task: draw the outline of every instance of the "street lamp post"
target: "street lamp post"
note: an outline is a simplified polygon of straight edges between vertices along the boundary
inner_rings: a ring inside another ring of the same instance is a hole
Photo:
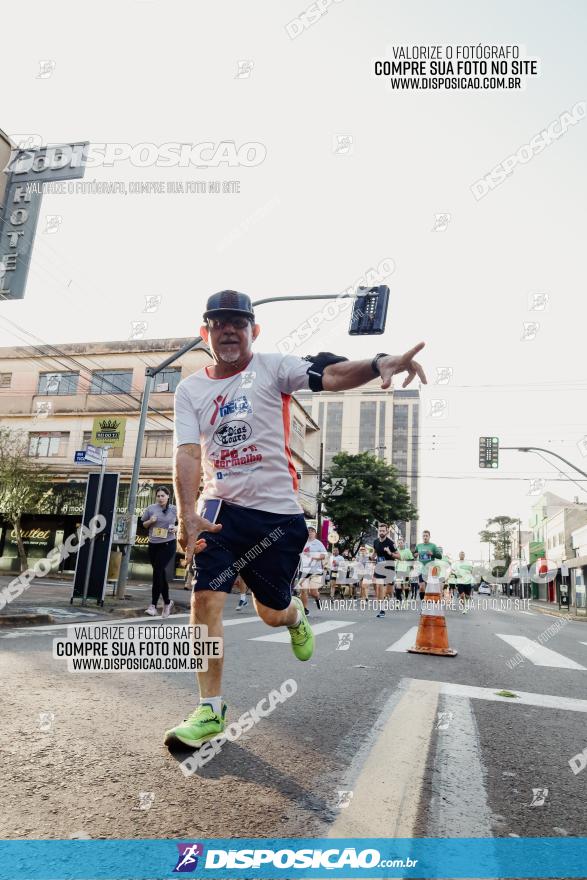
[[[515,447],[503,447],[502,445],[501,450],[506,450],[524,452],[542,452],[553,456],[557,458],[586,478],[587,478],[587,473],[579,468],[571,462],[551,450],[533,446]]]
[[[133,532],[132,525],[134,520],[143,441],[150,396],[156,375],[183,355],[194,349],[202,341],[202,337],[198,336],[157,366],[145,368],[145,384],[142,400],[134,459],[130,485],[127,509],[129,543],[126,546],[121,563],[116,596],[120,599],[124,598],[129,569]],[[385,313],[380,320],[385,325],[386,304],[390,289],[383,286],[378,288],[358,288],[356,293],[299,295],[263,298],[252,303],[253,307],[268,303],[279,302],[311,300],[355,299],[369,295],[382,297],[381,302],[385,302]],[[369,323],[370,317],[359,312],[358,320]],[[371,332],[380,333],[382,329],[370,330],[360,330],[367,335]]]

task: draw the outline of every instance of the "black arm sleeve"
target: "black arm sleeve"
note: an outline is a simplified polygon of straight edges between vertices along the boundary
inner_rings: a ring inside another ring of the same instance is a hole
[[[330,365],[348,360],[348,358],[335,355],[329,352],[320,352],[314,356],[306,356],[304,360],[309,361],[310,365],[307,371],[309,378],[309,386],[311,391],[316,392],[324,391],[322,382],[323,374],[326,367]]]

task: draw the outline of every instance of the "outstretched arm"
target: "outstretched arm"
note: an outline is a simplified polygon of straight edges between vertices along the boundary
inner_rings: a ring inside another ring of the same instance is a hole
[[[374,375],[370,360],[363,360],[359,361],[346,361],[330,365],[325,368],[322,379],[322,383],[324,391],[342,391],[358,387],[372,380]],[[377,361],[382,382],[381,386],[383,390],[390,387],[393,375],[405,372],[408,374],[403,383],[402,387],[406,387],[417,375],[425,385],[427,381],[425,374],[420,364],[414,360],[415,356],[426,344],[422,342],[400,356],[389,355]]]

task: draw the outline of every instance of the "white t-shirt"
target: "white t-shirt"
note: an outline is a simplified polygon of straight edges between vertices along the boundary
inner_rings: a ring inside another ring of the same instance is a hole
[[[321,541],[317,539],[308,540],[300,556],[301,560],[301,570],[303,575],[311,575],[322,574],[323,570],[323,560],[312,557],[317,554],[326,554],[326,549]]]
[[[202,498],[222,498],[243,506],[275,513],[294,514],[302,512],[297,496],[298,480],[289,445],[291,392],[309,388],[310,362],[292,355],[255,353],[244,370],[227,378],[215,379],[209,377],[206,367],[180,381],[175,394],[175,445],[201,444],[204,488]]]

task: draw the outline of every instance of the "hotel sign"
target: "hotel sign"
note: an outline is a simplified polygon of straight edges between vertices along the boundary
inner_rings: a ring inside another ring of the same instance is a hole
[[[4,204],[0,208],[0,300],[22,299],[24,295],[32,251],[41,204],[43,184],[52,181],[84,177],[84,166],[88,142],[70,144],[49,146],[38,149],[13,149],[9,161],[4,169],[5,179],[5,193]]]

